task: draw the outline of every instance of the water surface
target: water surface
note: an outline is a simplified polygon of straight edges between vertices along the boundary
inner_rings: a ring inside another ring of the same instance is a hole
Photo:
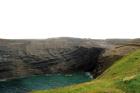
[[[79,72],[81,73],[65,74],[54,74],[44,75],[34,76],[18,79],[8,81],[0,82],[0,93],[25,93],[29,91],[35,90],[48,89],[60,87],[66,86],[74,84],[82,83],[83,82],[90,81],[91,79],[90,77],[83,72]]]

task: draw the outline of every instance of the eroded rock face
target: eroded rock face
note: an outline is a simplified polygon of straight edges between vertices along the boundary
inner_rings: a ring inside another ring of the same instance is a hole
[[[27,76],[32,75],[40,74],[55,73],[65,73],[77,71],[90,71],[95,67],[97,62],[96,62],[100,54],[103,50],[103,48],[91,47],[87,47],[80,45],[79,46],[79,42],[83,42],[84,41],[79,41],[80,39],[78,41],[78,42],[73,41],[71,42],[66,42],[66,40],[52,40],[52,43],[51,40],[2,40],[0,46],[0,79],[9,79],[14,78]]]
[[[121,40],[121,42],[116,40],[95,40],[89,39],[69,38],[51,38],[53,39],[41,40],[5,40],[1,39],[0,42],[0,79],[7,79],[23,77],[31,75],[41,74],[56,73],[65,73],[77,71],[88,71],[92,72],[95,77],[102,73],[108,67],[113,64],[113,62],[119,59],[123,56],[127,54],[128,52],[133,51],[139,48],[138,38],[134,44],[134,40]]]

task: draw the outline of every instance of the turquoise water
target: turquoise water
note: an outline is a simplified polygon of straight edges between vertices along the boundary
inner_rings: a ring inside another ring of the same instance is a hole
[[[92,80],[91,79],[89,76],[84,73],[75,73],[67,75],[65,74],[56,74],[44,75],[34,76],[18,79],[8,81],[0,82],[0,93],[24,93],[34,90],[49,89],[53,88],[66,86],[69,85],[76,84],[88,81]]]

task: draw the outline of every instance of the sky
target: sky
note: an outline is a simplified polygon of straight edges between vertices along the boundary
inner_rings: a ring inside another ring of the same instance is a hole
[[[90,38],[96,39],[117,38],[140,38],[140,0],[0,0],[0,38],[13,39],[44,39],[54,37],[69,37]]]

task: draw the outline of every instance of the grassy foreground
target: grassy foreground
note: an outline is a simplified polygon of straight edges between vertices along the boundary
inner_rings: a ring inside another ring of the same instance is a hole
[[[116,62],[113,66],[108,69],[100,76],[96,79],[90,82],[88,82],[80,84],[69,86],[67,87],[54,89],[46,90],[33,91],[30,93],[140,93],[140,50],[139,50],[135,52],[130,54],[127,56]]]

